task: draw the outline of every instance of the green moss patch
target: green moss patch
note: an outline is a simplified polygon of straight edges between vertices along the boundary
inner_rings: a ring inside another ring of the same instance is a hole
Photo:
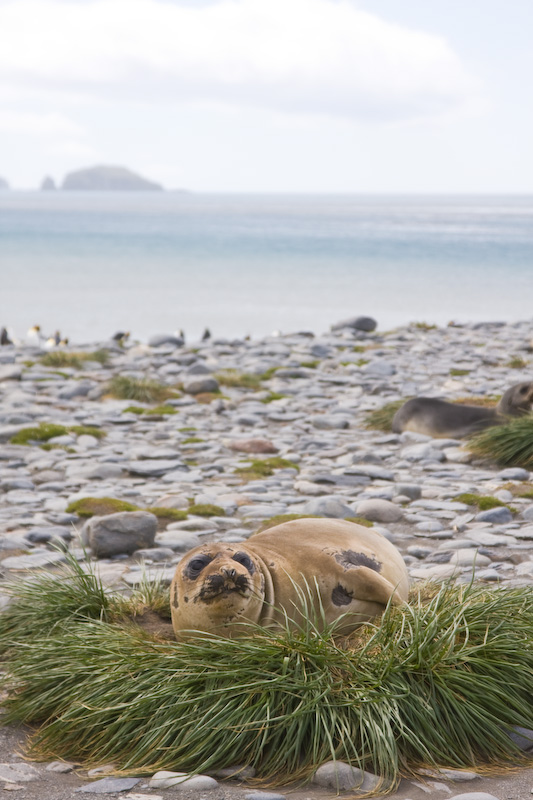
[[[281,393],[275,392],[269,392],[267,396],[262,398],[261,402],[265,404],[268,404],[276,400],[281,400],[288,396],[286,395]]]
[[[523,369],[528,366],[528,361],[523,358],[519,356],[512,356],[505,366],[509,368],[518,369]]]
[[[155,515],[159,520],[171,522],[174,521],[182,521],[188,518],[188,512],[182,509],[169,508],[163,507],[149,507],[144,509]]]
[[[234,472],[249,480],[254,480],[258,478],[271,476],[276,469],[291,468],[299,471],[298,465],[286,459],[279,457],[273,457],[262,460],[256,459],[249,462],[249,466],[238,467]]]
[[[469,505],[477,506],[482,511],[489,510],[498,507],[505,507],[513,511],[507,504],[492,496],[483,496],[470,493],[464,493],[453,498],[457,501]]]
[[[41,423],[37,426],[25,428],[10,438],[10,443],[21,445],[29,445],[33,443],[41,443],[46,442],[50,439],[71,433],[77,436],[84,435],[90,435],[98,439],[105,437],[106,433],[97,427],[89,426],[65,426],[52,423]]]
[[[47,575],[12,587],[12,603],[0,615],[0,651],[4,653],[5,722],[38,725],[30,755],[47,760],[62,758],[88,764],[114,763],[119,771],[148,775],[158,770],[213,772],[239,762],[254,766],[259,781],[281,783],[311,776],[320,763],[336,758],[381,776],[381,792],[394,789],[402,775],[413,775],[420,767],[486,768],[532,763],[507,734],[517,725],[533,729],[531,678],[533,667],[533,590],[529,587],[492,590],[471,585],[424,587],[411,593],[409,604],[387,609],[378,624],[364,626],[348,640],[335,637],[335,630],[310,617],[301,629],[264,630],[252,627],[242,640],[203,636],[185,643],[168,641],[143,629],[142,618],[153,602],[168,603],[159,590],[125,600],[105,591],[96,577],[72,562],[59,576]]]
[[[132,413],[140,415],[155,415],[159,416],[166,415],[172,415],[177,413],[177,411],[173,406],[167,405],[157,405],[159,406],[151,407],[129,406],[124,409],[122,413]]]
[[[81,517],[101,516],[121,512],[139,511],[139,507],[126,501],[108,497],[85,497],[70,503],[67,507],[67,513],[74,513]]]
[[[511,419],[506,424],[490,427],[469,439],[467,443],[468,449],[476,455],[489,459],[502,466],[512,466],[521,467],[529,470],[533,469],[533,415],[530,414]]]
[[[193,515],[200,516],[208,517],[215,516],[225,516],[225,511],[222,507],[212,504],[191,504],[188,509],[188,513]]]
[[[180,444],[186,445],[187,444],[193,444],[202,443],[204,440],[199,437],[191,436],[181,440]]]
[[[373,522],[363,517],[359,517],[355,516],[357,517],[350,517],[346,518],[346,521],[349,521],[356,524],[366,527],[373,527],[374,523]]]

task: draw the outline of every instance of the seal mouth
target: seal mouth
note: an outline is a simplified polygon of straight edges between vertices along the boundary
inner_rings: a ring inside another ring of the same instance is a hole
[[[244,596],[250,592],[250,585],[246,575],[237,575],[235,570],[224,570],[224,572],[212,575],[207,578],[197,596],[196,600],[202,602],[208,602],[218,600],[222,597],[237,594]]]

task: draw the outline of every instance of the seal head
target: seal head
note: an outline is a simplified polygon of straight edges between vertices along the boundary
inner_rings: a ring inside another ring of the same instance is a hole
[[[248,550],[238,545],[222,543],[212,543],[196,548],[186,555],[179,564],[171,588],[171,611],[174,630],[182,632],[191,629],[231,637],[239,633],[243,622],[259,622],[267,593],[272,594],[264,576],[265,571],[260,559]]]

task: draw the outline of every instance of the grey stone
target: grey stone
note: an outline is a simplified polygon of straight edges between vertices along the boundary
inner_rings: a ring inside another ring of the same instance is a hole
[[[399,483],[396,485],[396,489],[399,495],[403,495],[409,497],[412,501],[420,498],[422,490],[418,484],[411,484]]]
[[[47,550],[29,555],[13,556],[7,558],[2,561],[2,566],[7,569],[24,571],[37,569],[47,567],[56,564],[64,562],[65,558],[64,554]]]
[[[520,539],[524,539],[526,540],[533,539],[533,526],[527,526],[527,527],[515,529],[513,527],[512,534],[514,538]]]
[[[346,474],[351,475],[361,475],[369,477],[374,480],[379,480],[394,481],[394,475],[393,471],[377,466],[370,464],[360,463],[356,465],[346,468]]]
[[[345,429],[349,427],[349,418],[334,414],[329,415],[326,414],[313,417],[312,423],[315,428],[325,430]]]
[[[22,373],[22,367],[14,365],[6,365],[4,366],[0,366],[0,382],[4,381],[15,380],[20,380]]]
[[[455,564],[459,566],[467,566],[474,565],[478,567],[488,566],[491,562],[491,560],[488,556],[482,555],[474,548],[463,548],[458,550],[451,556],[450,561],[451,564]]]
[[[489,522],[495,524],[505,524],[513,521],[513,516],[511,512],[508,508],[502,506],[483,511],[476,515],[475,520],[482,522]]]
[[[387,500],[379,499],[369,499],[363,500],[356,504],[355,510],[357,516],[361,516],[372,521],[386,523],[397,522],[403,517],[402,509],[397,505]]]
[[[377,787],[380,782],[380,778],[369,772],[365,772],[344,762],[338,761],[330,761],[321,765],[317,770],[313,778],[313,783],[324,788],[332,789],[337,792],[357,789],[361,792],[370,792]]]
[[[183,389],[186,393],[191,394],[210,393],[219,391],[219,385],[216,379],[212,377],[207,377],[203,378],[198,378],[187,379],[183,383]]]
[[[104,516],[94,516],[86,522],[82,532],[82,539],[90,548],[94,555],[101,558],[122,554],[132,555],[136,550],[153,547],[157,527],[157,516],[145,511],[137,511],[133,512],[121,512]]]
[[[191,776],[186,773],[166,771],[159,771],[153,775],[148,784],[149,788],[163,789],[182,785],[183,789],[200,791],[217,788],[219,784],[215,779],[205,775],[197,775]]]
[[[451,796],[449,800],[500,800],[495,796],[485,792],[468,792]]]
[[[282,794],[274,792],[269,792],[256,790],[248,792],[244,795],[245,800],[286,800],[286,796]]]
[[[533,505],[530,505],[525,509],[521,511],[521,517],[527,521],[533,521]]]
[[[396,374],[396,366],[390,362],[382,360],[371,361],[371,362],[363,368],[365,376],[380,378],[387,378]]]
[[[0,490],[6,491],[19,490],[32,491],[35,489],[35,485],[30,479],[26,478],[17,478],[16,477],[9,479],[5,480],[0,483]]]
[[[408,446],[403,449],[401,454],[404,459],[415,462],[424,460],[441,462],[445,460],[445,454],[440,450],[435,448],[430,444],[422,443]]]
[[[312,499],[303,505],[300,513],[332,518],[344,518],[354,516],[352,508],[345,503],[342,499],[334,495],[330,495]]]
[[[133,554],[136,559],[145,560],[145,559],[157,562],[161,562],[168,561],[175,557],[172,549],[165,547],[155,547],[153,548],[147,548],[136,550]]]
[[[58,394],[58,398],[68,400],[77,397],[83,397],[87,395],[94,385],[91,381],[75,381],[67,381],[60,390]]]
[[[130,473],[144,477],[158,477],[182,467],[186,472],[187,466],[178,460],[152,459],[145,459],[147,460],[131,461],[124,466]]]
[[[73,535],[70,529],[58,526],[54,526],[44,527],[40,527],[32,528],[26,532],[25,539],[30,542],[36,544],[45,544],[51,541],[61,539],[67,542],[71,541]]]
[[[533,750],[533,730],[518,726],[514,726],[513,730],[509,732],[509,736],[516,745],[522,750],[528,752]]]
[[[39,779],[40,775],[37,769],[31,765],[21,762],[14,763],[4,763],[0,764],[0,780],[10,784],[22,782],[31,782]]]
[[[508,480],[524,481],[528,481],[530,477],[530,473],[526,470],[521,468],[515,467],[510,467],[512,468],[507,468],[500,471],[495,475],[496,479],[507,481]]]
[[[80,787],[74,792],[103,794],[128,791],[141,782],[141,778],[114,778],[108,777]]]

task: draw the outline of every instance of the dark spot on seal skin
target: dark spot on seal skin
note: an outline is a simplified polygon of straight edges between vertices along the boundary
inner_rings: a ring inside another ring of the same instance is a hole
[[[332,592],[331,598],[334,605],[339,606],[349,605],[353,599],[353,592],[349,592],[346,588],[338,584]]]
[[[178,596],[177,586],[175,584],[174,588],[172,600],[172,606],[177,609],[179,607]]]
[[[242,552],[237,552],[232,556],[232,560],[233,560],[245,567],[252,576],[255,571],[254,565],[251,558],[246,553]]]
[[[382,563],[362,553],[349,550],[347,550],[335,555],[335,560],[345,569],[349,569],[362,566],[369,568],[377,572],[381,572],[382,567]]]

